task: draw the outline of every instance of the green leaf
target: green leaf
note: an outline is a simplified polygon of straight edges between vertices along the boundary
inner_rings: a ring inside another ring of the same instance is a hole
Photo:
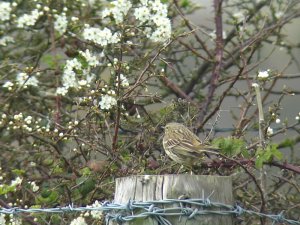
[[[185,8],[189,6],[190,6],[190,0],[181,0],[180,2],[180,6],[183,8]]]
[[[17,169],[13,169],[12,172],[17,175],[20,176],[21,176],[26,173],[25,172],[24,170]]]
[[[91,175],[91,169],[90,171],[89,167],[85,167],[80,170],[80,171],[82,175],[82,176],[89,177],[87,176]]]
[[[57,191],[47,190],[49,189],[44,189],[41,193],[36,199],[36,204],[51,204],[56,203],[59,197],[59,193]]]
[[[55,69],[57,67],[57,63],[61,58],[62,60],[62,56],[58,55],[48,54],[44,54],[41,59],[41,62],[47,65],[48,65],[49,68]]]
[[[241,153],[243,153],[247,155],[247,156],[249,155],[246,149],[246,145],[244,141],[240,139],[236,139],[232,137],[227,137],[229,138],[220,138],[216,139],[213,141],[213,145],[214,145],[221,149],[221,152],[226,155],[231,156],[235,156]]]
[[[87,179],[85,178],[86,180],[80,185],[79,190],[79,191],[82,195],[84,197],[89,193],[95,189],[96,181],[91,178]]]
[[[56,165],[53,169],[53,171],[52,169],[53,174],[60,175],[58,174],[63,174],[64,172],[63,168],[62,168],[58,165]]]
[[[281,147],[292,147],[296,144],[295,140],[287,138],[288,139],[286,139],[282,142],[280,143]]]
[[[10,192],[15,192],[16,188],[17,187],[9,185],[3,184],[5,185],[0,186],[0,196],[3,195],[4,195]]]
[[[283,158],[283,154],[278,149],[278,145],[276,144],[269,144],[265,149],[259,148],[256,153],[256,159],[255,164],[257,168],[262,168],[262,167],[265,162],[269,162],[273,160],[275,158],[279,160],[280,160]]]
[[[267,146],[271,149],[269,149],[271,153],[271,156],[277,158],[279,160],[281,160],[283,157],[282,151],[281,153],[278,149],[278,145],[276,144],[274,144],[272,145]]]

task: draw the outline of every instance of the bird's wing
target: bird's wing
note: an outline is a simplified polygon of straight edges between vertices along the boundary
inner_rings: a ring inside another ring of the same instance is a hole
[[[180,140],[176,139],[164,139],[163,142],[165,143],[163,143],[166,147],[171,148],[173,148],[179,145],[180,144]]]

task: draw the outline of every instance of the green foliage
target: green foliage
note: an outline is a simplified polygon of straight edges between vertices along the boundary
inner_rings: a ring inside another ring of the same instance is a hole
[[[60,55],[47,54],[43,54],[42,59],[41,57],[41,62],[46,64],[49,68],[55,69],[57,66],[57,62],[62,59],[62,56]]]
[[[276,144],[269,144],[265,149],[259,148],[256,153],[256,159],[255,164],[257,168],[262,168],[262,167],[265,162],[269,162],[273,160],[275,158],[279,160],[280,160],[284,157],[283,156],[282,152],[279,151],[277,147],[279,146]]]
[[[280,147],[284,147],[282,148],[286,147],[290,147],[291,148],[295,146],[296,142],[294,139],[287,138],[282,142],[280,143]]]
[[[123,160],[125,161],[129,161],[133,158],[132,157],[129,151],[127,150],[125,150],[120,153],[122,157]]]
[[[236,156],[240,154],[242,154],[243,157],[249,157],[249,154],[247,150],[246,149],[246,144],[243,140],[234,138],[235,137],[229,137],[225,138],[221,137],[214,140],[213,139],[213,144],[219,148],[220,148],[221,152],[222,153],[228,156]]]
[[[180,6],[184,8],[191,6],[190,5],[190,0],[181,0],[180,2]]]
[[[92,172],[91,171],[88,167],[85,167],[81,169],[80,172],[82,175],[82,176],[87,177],[90,175],[91,175]]]
[[[1,185],[0,188],[0,196],[3,195],[7,194],[11,192],[15,192],[16,191],[16,187],[14,186],[3,184],[5,185]]]
[[[20,176],[24,175],[26,171],[19,169],[13,169],[12,171],[15,175]]]
[[[78,181],[76,181],[79,185],[79,191],[82,196],[82,197],[86,197],[89,193],[93,191],[95,188],[96,183],[94,179],[90,178],[82,177],[76,180]]]
[[[41,193],[36,197],[36,204],[41,205],[51,205],[56,203],[59,198],[60,194],[56,191],[55,190],[51,190],[44,188]]]
[[[55,174],[63,174],[64,172],[63,168],[59,165],[55,165],[57,166],[54,166],[52,171],[54,175]]]

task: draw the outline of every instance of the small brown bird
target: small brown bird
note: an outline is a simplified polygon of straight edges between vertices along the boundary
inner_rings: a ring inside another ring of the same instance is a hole
[[[187,166],[191,166],[199,161],[203,158],[205,153],[219,154],[217,152],[219,149],[209,145],[203,144],[198,137],[185,126],[182,124],[173,122],[169,123],[165,126],[165,131],[163,141],[163,146],[166,153],[171,159],[180,164],[183,164]]]

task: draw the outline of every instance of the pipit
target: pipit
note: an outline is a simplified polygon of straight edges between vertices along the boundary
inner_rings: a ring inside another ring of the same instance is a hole
[[[168,123],[165,127],[165,131],[163,141],[163,146],[166,153],[171,159],[180,164],[185,165],[190,167],[195,164],[201,161],[206,153],[218,154],[219,149],[209,145],[202,143],[200,139],[184,125],[179,123],[171,122],[173,123]]]

